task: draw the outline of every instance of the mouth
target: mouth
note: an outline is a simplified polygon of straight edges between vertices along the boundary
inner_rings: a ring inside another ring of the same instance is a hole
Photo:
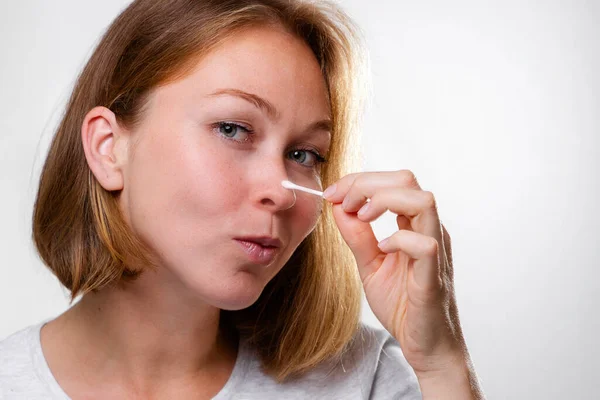
[[[276,257],[279,253],[281,246],[281,242],[277,239],[265,238],[261,238],[259,243],[257,239],[245,238],[236,238],[235,240],[240,246],[240,248],[252,262],[263,265],[267,265],[273,262]]]
[[[234,239],[247,242],[255,243],[267,248],[278,248],[282,247],[282,241],[277,238],[266,236],[252,236],[254,237],[248,236],[250,237],[239,237]]]

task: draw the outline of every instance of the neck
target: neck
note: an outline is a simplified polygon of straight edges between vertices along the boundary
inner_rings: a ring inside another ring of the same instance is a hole
[[[101,379],[105,382],[118,380],[136,382],[138,386],[149,388],[156,384],[188,378],[192,381],[199,376],[211,376],[223,371],[235,361],[237,338],[229,332],[224,332],[219,329],[220,310],[204,303],[181,287],[174,288],[165,283],[165,277],[160,277],[157,272],[147,271],[134,281],[123,285],[109,287],[94,293],[86,294],[77,304],[56,320],[62,339],[62,353],[68,353],[69,349],[77,349],[75,357],[83,364],[82,368],[90,371],[90,379]]]

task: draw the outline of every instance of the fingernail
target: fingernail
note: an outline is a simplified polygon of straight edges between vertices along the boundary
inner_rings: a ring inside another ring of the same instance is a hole
[[[342,208],[345,210],[347,209],[349,202],[349,197],[346,197],[343,202],[342,204]]]
[[[358,212],[358,216],[362,216],[363,215],[368,211],[370,204],[371,203],[366,203],[366,204],[362,206],[360,210]]]
[[[333,184],[324,191],[323,196],[323,197],[327,199],[331,197],[336,191],[336,184]]]
[[[378,247],[379,247],[383,249],[385,247],[389,240],[389,238],[387,238],[383,240],[378,243]]]

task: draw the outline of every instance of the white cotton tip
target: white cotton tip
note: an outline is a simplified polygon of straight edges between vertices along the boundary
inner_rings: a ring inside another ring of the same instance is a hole
[[[308,188],[295,184],[294,183],[287,180],[283,180],[281,183],[284,188],[291,189],[299,190],[308,193],[313,194],[318,196],[322,196],[323,192],[318,191]]]
[[[282,182],[282,186],[285,188],[291,189],[295,189],[297,185],[287,180],[283,180]]]

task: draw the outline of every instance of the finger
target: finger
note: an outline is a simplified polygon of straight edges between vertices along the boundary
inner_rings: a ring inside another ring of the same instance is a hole
[[[387,187],[403,187],[415,189],[421,189],[414,174],[408,170],[402,170],[398,171],[368,172],[350,174],[345,176],[333,185],[329,187],[335,186],[335,193],[325,198],[332,203],[339,203],[345,200],[344,207],[345,210],[354,212],[358,210],[363,203],[369,198],[379,189]]]
[[[356,260],[360,276],[362,281],[372,273],[376,271],[380,263],[376,262],[378,257],[386,256],[378,247],[378,242],[373,232],[371,225],[358,219],[355,214],[346,213],[339,204],[333,204],[333,215],[339,230],[344,240],[352,252]]]
[[[411,230],[412,230],[412,228],[410,224],[410,220],[406,217],[402,215],[397,215],[396,218],[398,229]]]
[[[415,232],[407,230],[399,230],[388,238],[380,242],[379,248],[386,253],[392,253],[400,251],[404,252],[414,259],[422,262],[415,262],[413,272],[415,281],[419,287],[429,293],[434,293],[439,291],[442,287],[442,280],[440,276],[439,247],[438,241],[431,237]]]
[[[434,197],[431,192],[419,190],[402,188],[386,188],[378,191],[371,199],[371,201],[363,206],[357,215],[360,220],[364,222],[370,222],[382,215],[385,211],[389,210],[398,215],[402,215],[408,218],[411,223],[412,230],[433,237],[442,243],[442,235]]]
[[[402,170],[381,176],[380,179],[373,179],[368,175],[363,175],[354,180],[343,201],[343,208],[348,212],[355,212],[365,204],[366,200],[371,198],[381,190],[395,188],[401,188],[417,190],[421,190],[413,173],[407,170]]]
[[[421,195],[422,191],[397,187],[387,187],[381,189],[375,193],[368,203],[366,203],[358,210],[357,214],[360,219],[365,222],[371,222],[378,218],[390,208],[392,203],[402,202],[406,203],[403,212],[398,212],[397,215],[404,215],[408,217],[413,217],[417,215],[425,205],[425,196]],[[398,205],[394,208],[399,210]]]

